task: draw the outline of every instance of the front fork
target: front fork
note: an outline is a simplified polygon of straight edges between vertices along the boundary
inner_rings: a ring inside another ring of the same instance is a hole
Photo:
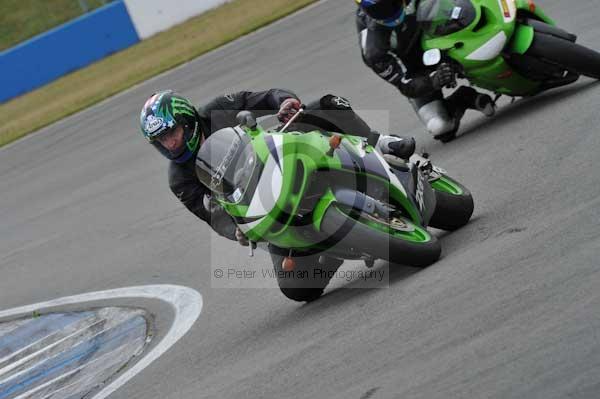
[[[434,165],[429,159],[429,156],[426,152],[420,155],[415,153],[409,160],[415,165],[416,171],[416,183],[415,198],[423,219],[423,225],[427,227],[436,207],[436,198],[435,193],[431,185],[432,182],[440,178],[447,171]]]

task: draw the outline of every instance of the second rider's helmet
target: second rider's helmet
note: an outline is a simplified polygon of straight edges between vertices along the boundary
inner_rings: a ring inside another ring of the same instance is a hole
[[[370,17],[380,24],[389,27],[396,27],[402,24],[405,18],[405,9],[407,1],[403,0],[356,0],[357,3],[362,10]]]
[[[199,116],[193,105],[185,98],[177,94],[170,90],[154,93],[146,102],[141,110],[140,119],[140,127],[143,135],[163,156],[177,163],[183,163],[192,158],[199,148],[201,135],[199,123]],[[161,144],[158,138],[174,130],[180,126],[183,128],[183,145],[174,152],[170,151]]]

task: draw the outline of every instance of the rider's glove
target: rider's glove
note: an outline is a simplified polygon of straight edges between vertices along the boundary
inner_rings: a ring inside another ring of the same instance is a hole
[[[451,65],[446,63],[443,63],[438,66],[437,70],[430,74],[430,78],[434,89],[436,90],[440,90],[444,87],[456,87],[456,80],[455,73]]]
[[[236,228],[235,235],[236,239],[240,245],[245,246],[249,246],[249,242],[247,238],[242,231],[238,228]]]
[[[279,112],[278,110],[277,116],[278,120],[283,123],[287,123],[301,108],[301,103],[299,99],[293,98],[289,98],[284,100],[280,107]]]

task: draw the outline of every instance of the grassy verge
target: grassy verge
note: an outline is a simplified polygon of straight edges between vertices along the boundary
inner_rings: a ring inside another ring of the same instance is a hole
[[[84,10],[78,0],[0,0],[0,51],[7,49],[25,40],[84,14]],[[103,5],[109,2],[102,0],[85,0],[84,3],[88,5],[90,11]]]
[[[207,12],[169,30],[158,34],[138,44],[104,59],[88,67],[65,76],[43,87],[0,105],[0,112],[3,122],[0,126],[0,147],[40,128],[90,106],[108,97],[160,73],[187,61],[259,28],[316,1],[309,0],[234,0],[218,8]]]

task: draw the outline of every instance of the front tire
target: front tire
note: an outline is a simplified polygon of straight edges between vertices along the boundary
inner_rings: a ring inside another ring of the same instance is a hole
[[[285,256],[289,255],[289,250],[280,248],[270,245],[269,250],[277,278],[277,282],[282,293],[289,299],[300,302],[311,302],[319,298],[328,284],[333,273],[342,265],[343,261],[334,259],[330,259],[324,264],[319,263],[320,254],[304,254],[293,252],[293,258],[296,264],[293,272],[284,272],[282,268],[282,262]],[[321,271],[315,274],[315,270]]]
[[[340,242],[346,247],[350,247],[379,259],[383,259],[393,263],[402,264],[418,267],[426,267],[437,261],[441,254],[441,245],[435,236],[431,235],[425,228],[419,226],[404,218],[396,218],[392,221],[387,221],[364,213],[354,212],[333,203],[325,213],[321,223],[321,230],[326,233],[334,240]]]
[[[580,45],[558,37],[547,34],[536,32],[532,43],[526,54],[549,62],[562,67],[571,72],[600,80],[600,53]]]
[[[436,198],[436,208],[428,226],[448,231],[453,231],[467,224],[471,218],[474,208],[474,202],[471,194],[468,189],[461,184],[447,176],[443,175],[440,179],[431,182]]]

